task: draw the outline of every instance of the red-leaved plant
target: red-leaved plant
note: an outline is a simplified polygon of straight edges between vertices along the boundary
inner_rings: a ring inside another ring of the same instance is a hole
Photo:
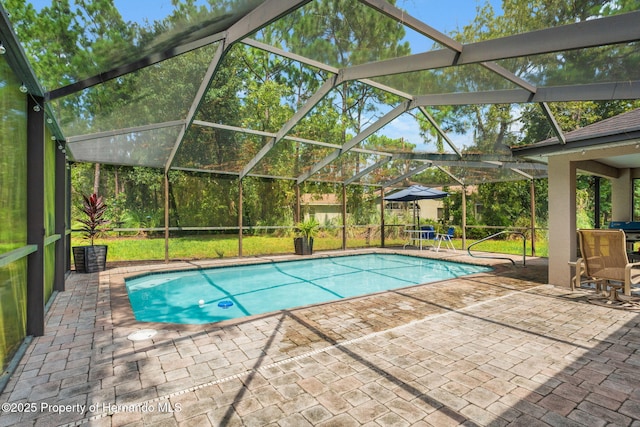
[[[103,217],[107,207],[104,203],[102,197],[94,193],[89,196],[83,194],[83,211],[87,217],[79,220],[84,225],[81,230],[84,232],[84,239],[90,240],[92,247],[94,244],[94,238],[98,236],[105,231],[105,225],[110,222]]]

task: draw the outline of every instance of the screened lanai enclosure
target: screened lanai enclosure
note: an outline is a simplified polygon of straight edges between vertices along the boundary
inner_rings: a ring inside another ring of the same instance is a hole
[[[302,218],[301,198],[332,199],[340,206],[340,220],[333,224],[346,236],[346,224],[381,224],[380,244],[384,245],[384,210],[380,206],[385,194],[415,184],[466,191],[483,183],[545,179],[548,170],[543,160],[514,158],[510,149],[555,137],[564,142],[565,132],[637,106],[640,95],[640,5],[637,1],[532,2],[441,2],[365,0],[253,0],[146,2],[29,1],[9,0],[0,5],[0,54],[2,106],[0,189],[2,195],[0,257],[1,314],[0,359],[4,367],[27,336],[43,334],[45,305],[54,291],[64,291],[64,279],[70,268],[71,207],[79,193],[91,188],[70,188],[88,168],[82,164],[101,165],[115,204],[135,195],[142,205],[152,197],[161,205],[141,214],[139,225],[167,235],[182,230],[236,230],[241,257],[243,229],[291,227]],[[123,185],[125,175],[137,177]]]

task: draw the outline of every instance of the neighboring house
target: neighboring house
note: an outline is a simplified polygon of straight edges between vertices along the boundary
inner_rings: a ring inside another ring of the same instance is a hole
[[[336,219],[341,220],[342,208],[342,203],[336,194],[307,194],[309,193],[300,195],[300,204],[304,213],[303,220],[305,220],[312,216],[322,224],[328,223]]]
[[[417,217],[421,220],[429,219],[432,220],[439,220],[443,219],[444,213],[444,206],[442,198],[435,200],[421,200],[414,202],[399,202],[391,201],[385,202],[385,215],[393,214],[400,215],[406,212],[413,218],[414,203],[416,204],[415,209],[416,209]]]

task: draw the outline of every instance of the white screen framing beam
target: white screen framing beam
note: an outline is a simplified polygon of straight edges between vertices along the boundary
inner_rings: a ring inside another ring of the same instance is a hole
[[[418,108],[429,122],[436,130],[436,131],[445,141],[449,146],[458,156],[458,157],[462,158],[462,155],[457,146],[453,142],[439,125],[429,112],[422,106]]]
[[[352,177],[344,181],[344,185],[348,185],[358,180],[364,176],[381,167],[387,163],[392,159],[392,156],[387,156],[374,164],[366,168],[358,173]]]
[[[307,172],[298,177],[297,182],[300,184],[307,180],[311,176],[336,159],[342,154],[350,150],[365,139],[405,112],[415,107],[412,102],[407,100],[403,102],[382,117],[377,121],[345,143],[341,148],[336,150],[317,163]]]
[[[290,57],[298,57],[300,61],[324,70],[330,70],[336,80],[334,87],[346,80],[352,80],[354,69],[366,70],[374,78],[377,67],[394,67],[401,63],[414,67],[414,58],[447,58],[452,60],[446,66],[454,66],[469,63],[477,63],[517,85],[522,89],[455,94],[436,94],[413,98],[409,95],[364,78],[354,79],[413,101],[414,105],[425,111],[424,106],[508,103],[539,103],[559,140],[564,141],[562,131],[547,106],[546,102],[567,101],[623,99],[640,99],[640,80],[595,84],[588,84],[558,87],[537,88],[491,61],[549,52],[557,52],[606,44],[625,43],[640,40],[639,26],[628,23],[640,21],[639,11],[496,39],[463,45],[398,9],[383,0],[358,0],[363,4],[384,14],[442,44],[446,49],[339,70],[334,68],[291,53],[285,53]],[[215,35],[216,40],[225,40],[225,51],[234,42],[247,43],[247,35],[307,3],[308,0],[286,2],[281,0],[266,0],[252,12],[247,14],[224,32]],[[281,139],[296,139],[284,136],[305,116],[301,115],[295,120],[290,120],[269,143],[271,147]],[[463,156],[431,116],[430,122],[458,156]],[[250,175],[251,170],[268,152],[270,147],[258,158],[254,158],[240,173]],[[168,171],[185,132],[183,128],[166,165]],[[420,65],[420,71],[437,66],[437,61]],[[181,122],[187,129],[193,120],[191,115]],[[342,147],[332,154],[337,158],[346,150]],[[70,138],[70,142],[81,140],[87,135]],[[266,46],[266,50],[276,53],[277,49]],[[256,48],[263,43],[250,41]],[[539,40],[535,44],[531,39]],[[127,132],[118,130],[118,134]]]
[[[458,52],[462,52],[462,44],[441,32],[415,18],[398,8],[383,0],[360,0],[360,2],[390,17],[423,35],[431,39],[448,48]]]
[[[306,65],[334,74],[339,74],[341,69],[295,54],[249,38],[244,38],[241,43],[282,57],[287,58]],[[407,93],[385,85],[368,79],[360,79],[359,82],[384,91],[398,96],[405,99],[411,99],[414,97]]]
[[[111,131],[106,131],[97,133],[81,135],[70,137],[65,140],[68,143],[74,143],[84,141],[93,140],[127,134],[143,132],[170,127],[181,126],[185,125],[185,120],[177,120],[175,121],[165,122],[128,128],[119,129]]]
[[[241,42],[249,46],[311,66],[333,74],[335,75],[329,79],[332,82],[326,81],[322,88],[305,105],[304,109],[298,111],[283,127],[279,133],[283,135],[290,130],[332,89],[342,82],[342,76],[339,69],[317,61],[289,52],[283,50],[255,40],[246,38]],[[267,143],[262,149],[245,167],[240,175],[242,176],[249,175],[251,171],[257,164],[277,143],[279,139],[275,138]],[[362,83],[408,100],[412,99],[411,95],[393,88],[367,79],[357,80]]]
[[[460,65],[488,62],[511,58],[535,55],[614,44],[627,43],[640,40],[640,12],[631,12],[623,14],[556,27],[464,45],[461,53],[453,50],[445,49],[433,51],[351,67],[344,70],[346,80],[362,79]]]
[[[285,1],[279,0],[266,0],[229,28],[227,42],[232,44],[264,27],[304,5],[311,0],[289,0]]]
[[[447,162],[455,163],[461,165],[468,164],[471,162],[478,162],[486,165],[486,167],[496,167],[496,164],[507,165],[516,165],[508,167],[519,167],[526,168],[530,166],[535,169],[547,167],[544,163],[524,162],[518,162],[512,155],[490,154],[483,154],[465,153],[462,161],[456,154],[446,153],[433,153],[411,152],[403,152],[401,153],[394,153],[394,160],[405,160],[428,161],[436,162],[440,164]]]
[[[433,165],[429,162],[425,164],[417,167],[402,175],[397,177],[394,179],[384,183],[381,186],[384,188],[389,187],[408,178],[421,172],[427,169]]]
[[[553,131],[556,136],[561,144],[566,144],[566,139],[563,132],[561,128],[557,122],[552,112],[546,102],[542,102],[539,104]]]
[[[418,96],[415,100],[417,106],[469,105],[480,104],[515,104],[549,102],[588,101],[600,101],[634,99],[640,99],[640,80],[631,80],[630,81],[607,83],[599,83],[538,88],[536,93],[532,95],[529,91],[522,89],[513,89],[467,93],[448,93]]]
[[[434,165],[434,166],[444,173],[450,177],[460,185],[464,187],[465,185],[463,179],[458,177],[446,169],[439,165],[435,164]]]
[[[208,122],[198,120],[194,120],[193,125],[208,127],[225,130],[268,137],[274,138],[278,135],[275,133],[244,128],[239,127]],[[342,147],[340,145],[291,136],[284,136],[282,139],[300,143],[338,149]],[[391,156],[391,154],[385,152],[373,150],[354,148],[352,151],[368,154],[387,156]]]
[[[311,0],[292,0],[287,2],[283,2],[278,0],[267,0],[254,9],[233,25],[228,29],[226,39],[221,44],[216,52],[215,56],[210,65],[193,102],[188,114],[187,123],[191,123],[204,96],[214,76],[219,63],[230,47],[234,43],[252,33],[296,9],[309,2]],[[165,174],[170,169],[177,150],[181,144],[186,132],[186,127],[180,133],[165,166]],[[245,176],[241,174],[240,179]]]
[[[94,76],[51,91],[45,95],[45,99],[49,101],[69,95],[153,65],[216,42],[224,41],[228,47],[240,39],[250,34],[309,2],[311,0],[292,0],[287,2],[276,0],[270,0],[263,3],[234,23],[225,31],[199,38],[190,42],[175,46],[161,52],[156,52],[131,63],[117,67]]]
[[[226,34],[224,31],[204,38],[175,47],[163,52],[155,53],[141,59],[125,65],[117,67],[99,74],[68,85],[51,91],[46,94],[46,100],[50,101],[61,98],[119,77],[123,76],[183,54],[203,47],[213,43],[219,42],[225,38]]]
[[[482,62],[480,65],[489,70],[497,74],[503,78],[530,92],[532,94],[536,93],[537,88],[514,74],[508,70],[501,66],[493,62]]]
[[[186,118],[186,123],[190,125],[208,89],[215,74],[215,72],[226,50],[225,43],[221,43],[218,47],[210,63],[203,79],[191,105]],[[178,149],[182,143],[188,126],[188,125],[180,130],[173,147],[169,155],[165,164],[165,175],[170,169]]]
[[[283,139],[286,134],[312,109],[338,84],[338,76],[332,76],[313,94],[301,108],[297,110],[294,114],[272,139],[264,145],[260,151],[248,163],[241,172],[240,176],[241,178],[247,175],[269,152],[279,141]]]
[[[243,43],[253,47],[259,49],[303,63],[310,66],[315,67],[334,74],[338,74],[341,71],[337,68],[300,56],[251,39],[243,39]],[[482,63],[481,65],[495,73],[521,87],[530,93],[535,93],[537,88],[529,84],[502,67],[493,63]],[[419,108],[426,118],[443,138],[454,152],[460,157],[462,156],[459,150],[434,119],[423,107]],[[407,99],[413,99],[410,94],[392,88],[367,79],[361,79],[360,82]],[[371,5],[372,1],[365,4]],[[517,94],[521,95],[522,91]],[[404,15],[405,19],[408,16]]]
[[[285,51],[263,43],[250,39],[244,39],[242,43],[261,50],[280,56],[335,74],[341,74],[338,68],[330,66],[290,52]],[[360,79],[359,82],[381,90],[398,96],[405,99],[409,100],[413,99],[412,95],[368,79]],[[424,108],[419,108],[429,122],[433,125],[436,130],[453,150],[461,157],[460,151],[440,127],[435,120]],[[516,76],[510,75],[511,79],[518,80]],[[457,43],[454,39],[449,39],[455,44]],[[508,71],[504,70],[502,74],[508,74]],[[365,2],[371,6],[373,2]],[[497,64],[494,68],[486,67],[491,69],[498,68]],[[375,2],[379,5],[378,3],[388,4],[384,2]],[[446,36],[441,34],[442,37],[449,38]],[[403,17],[407,18],[406,13]],[[271,145],[269,149],[274,148]]]
[[[269,45],[250,39],[245,39],[241,42],[252,47],[272,53],[276,55],[285,57],[301,63],[327,71],[336,74],[340,73],[339,69],[302,56],[287,52]],[[532,93],[535,93],[536,87],[521,79],[502,67],[494,63],[481,63],[484,67],[498,74],[502,77],[514,83]],[[396,95],[406,99],[413,99],[412,95],[368,79],[360,79],[359,82]],[[458,149],[440,128],[432,117],[425,109],[421,108],[427,119],[437,130],[449,145],[456,153],[460,154]],[[370,5],[374,2],[366,1],[366,4]],[[408,15],[403,15],[405,19]]]
[[[519,169],[513,168],[511,168],[512,171],[526,178],[527,179],[532,180],[535,178],[529,174],[526,173]]]

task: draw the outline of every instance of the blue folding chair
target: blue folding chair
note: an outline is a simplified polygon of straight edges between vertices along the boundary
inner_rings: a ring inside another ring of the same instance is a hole
[[[421,239],[426,240],[434,240],[436,234],[433,226],[429,225],[428,225],[420,227],[422,231],[423,229],[423,233],[421,233]]]
[[[434,243],[430,246],[435,246],[435,241],[437,240],[437,236],[438,236],[433,226],[429,225],[426,225],[421,227],[422,233],[420,233],[420,236],[421,240],[420,244],[421,250],[423,245],[423,241],[431,241]]]
[[[442,242],[444,241],[447,248],[451,248],[454,252],[456,251],[451,240],[452,237],[454,237],[455,229],[454,227],[449,227],[447,233],[445,234],[438,234],[436,238],[438,241],[438,245],[435,251],[439,251]]]

